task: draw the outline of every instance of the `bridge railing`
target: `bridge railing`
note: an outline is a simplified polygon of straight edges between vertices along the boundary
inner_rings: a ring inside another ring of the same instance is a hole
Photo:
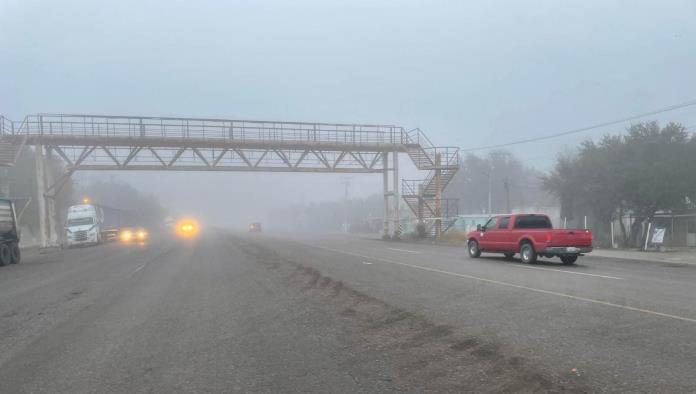
[[[437,167],[436,163],[436,159],[439,154],[440,158],[440,168],[447,168],[458,167],[459,163],[459,147],[432,147],[430,148],[425,148],[423,149],[431,159],[433,163],[432,167],[433,169]]]
[[[275,142],[281,141],[318,142],[361,145],[374,144],[383,144],[387,145],[402,144],[408,141],[408,137],[403,128],[391,125],[340,124],[320,123],[286,122],[216,119],[186,118],[105,116],[89,115],[39,114],[27,116],[21,124],[15,125],[15,133],[22,134],[57,135],[96,137],[169,138],[188,139],[262,141]]]
[[[405,136],[408,142],[408,143],[420,145],[422,148],[426,149],[434,147],[434,145],[426,135],[419,128],[415,128],[406,132]]]
[[[4,116],[0,116],[0,135],[12,135],[13,133],[14,127],[14,122],[13,122],[5,117]]]
[[[423,182],[422,179],[402,179],[401,184],[401,194],[404,196],[416,196],[420,195],[421,191],[421,186]]]

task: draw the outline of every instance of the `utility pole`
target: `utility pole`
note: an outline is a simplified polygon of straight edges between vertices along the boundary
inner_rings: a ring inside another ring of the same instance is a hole
[[[488,214],[491,215],[492,213],[492,171],[491,171],[487,174],[488,176]]]
[[[348,177],[343,177],[341,182],[344,186],[344,217],[343,224],[344,232],[348,233],[348,202],[349,188],[351,181],[352,180]]]
[[[492,213],[492,187],[493,173],[494,167],[492,163],[491,162],[489,172],[484,172],[488,177],[488,214],[491,215]]]
[[[441,153],[436,153],[435,158],[435,173],[434,177],[436,190],[435,203],[435,238],[439,239],[441,234],[442,228],[442,217],[441,194],[442,190],[441,181]]]
[[[505,190],[506,190],[506,213],[511,213],[510,203],[510,199],[509,180],[507,176],[506,175],[504,182],[503,182]]]
[[[389,218],[390,214],[389,209],[389,187],[388,180],[389,182],[388,173],[389,168],[388,159],[388,151],[382,152],[383,176],[383,189],[384,207],[383,230],[383,239],[387,239],[390,237],[389,226]]]

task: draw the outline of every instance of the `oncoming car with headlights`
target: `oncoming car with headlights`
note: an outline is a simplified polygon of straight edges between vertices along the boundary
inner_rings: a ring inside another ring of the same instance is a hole
[[[126,227],[121,229],[118,234],[118,240],[123,243],[127,243],[136,242],[141,243],[147,241],[149,238],[149,234],[146,229],[141,227],[135,228]]]
[[[181,238],[192,238],[197,236],[200,231],[200,226],[196,220],[188,218],[186,218],[178,221],[175,226],[175,234]]]

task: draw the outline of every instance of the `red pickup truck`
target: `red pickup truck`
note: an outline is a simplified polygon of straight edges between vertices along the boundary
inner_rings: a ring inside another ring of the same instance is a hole
[[[551,257],[558,256],[564,264],[574,264],[578,257],[592,251],[592,231],[585,229],[553,229],[549,216],[537,214],[512,214],[491,217],[484,226],[477,226],[477,231],[471,231],[467,236],[468,255],[473,258],[480,257],[482,252],[503,253],[506,258],[512,258],[516,253],[520,254],[521,261],[525,263],[534,263],[538,257]]]

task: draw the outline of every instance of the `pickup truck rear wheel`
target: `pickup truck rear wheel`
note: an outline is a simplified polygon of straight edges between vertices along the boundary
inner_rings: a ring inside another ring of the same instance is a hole
[[[6,265],[11,263],[11,251],[9,245],[5,243],[1,244],[0,245],[0,266]]]
[[[478,243],[476,240],[470,240],[468,243],[468,251],[469,257],[473,258],[477,258],[480,257],[481,253]]]
[[[532,244],[528,242],[524,242],[521,246],[520,251],[520,258],[523,263],[531,264],[535,263],[537,259],[537,255]]]
[[[560,257],[563,264],[567,265],[571,265],[575,263],[578,257],[577,255],[565,255]]]

